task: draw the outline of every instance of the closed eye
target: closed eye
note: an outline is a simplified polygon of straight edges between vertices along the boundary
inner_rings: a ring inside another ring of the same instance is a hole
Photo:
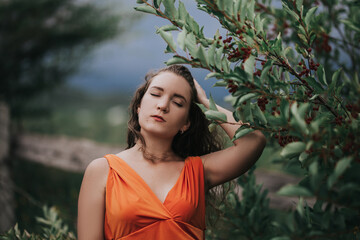
[[[159,94],[151,93],[149,94],[156,97],[157,97],[161,96]]]
[[[183,107],[183,104],[179,103],[175,101],[173,101],[177,106],[182,107]]]

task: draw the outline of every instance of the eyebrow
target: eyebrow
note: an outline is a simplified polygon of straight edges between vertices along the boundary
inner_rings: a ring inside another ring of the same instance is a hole
[[[180,94],[175,93],[174,96],[182,99],[186,102],[187,102],[185,97]],[[160,87],[156,86],[152,86],[150,89],[154,88],[161,91],[164,91],[164,89]]]

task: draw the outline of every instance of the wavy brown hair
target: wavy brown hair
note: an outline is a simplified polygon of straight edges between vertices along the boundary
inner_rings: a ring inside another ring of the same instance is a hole
[[[127,149],[133,147],[139,139],[142,144],[142,150],[145,157],[146,153],[146,146],[145,141],[140,132],[140,127],[137,110],[141,103],[141,101],[153,78],[163,72],[170,72],[182,77],[187,81],[191,88],[191,103],[188,116],[189,116],[190,126],[185,132],[176,134],[172,143],[172,149],[174,153],[183,158],[190,156],[200,156],[223,149],[224,141],[218,131],[210,132],[208,127],[210,123],[198,105],[199,101],[197,97],[197,91],[194,84],[194,80],[192,74],[185,66],[179,65],[172,65],[153,72],[149,72],[145,77],[145,82],[136,91],[129,107],[130,117],[128,122],[127,145],[128,143]],[[221,185],[206,192],[206,204],[207,208],[206,213],[207,224],[214,226],[221,213],[218,209],[219,204],[224,202],[226,194],[230,189],[230,184],[225,185]]]
[[[146,150],[145,142],[142,136],[141,136],[137,110],[141,103],[141,101],[153,78],[163,72],[170,72],[182,77],[187,81],[191,88],[191,103],[188,116],[189,116],[190,126],[188,130],[181,134],[181,133],[176,134],[172,143],[172,149],[175,154],[183,158],[190,156],[199,156],[222,149],[222,143],[216,133],[211,133],[208,128],[209,122],[202,111],[198,106],[197,92],[194,84],[194,80],[192,74],[185,66],[179,65],[172,65],[153,72],[148,73],[145,77],[145,83],[138,88],[132,100],[129,108],[130,116],[128,123],[127,144],[128,144],[127,148],[130,148],[134,146],[139,139]]]

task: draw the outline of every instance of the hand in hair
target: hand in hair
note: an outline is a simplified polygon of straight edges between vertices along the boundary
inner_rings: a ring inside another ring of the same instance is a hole
[[[194,82],[197,93],[197,97],[200,103],[205,105],[206,106],[207,106],[208,100],[208,99],[204,90],[196,80],[194,78]]]

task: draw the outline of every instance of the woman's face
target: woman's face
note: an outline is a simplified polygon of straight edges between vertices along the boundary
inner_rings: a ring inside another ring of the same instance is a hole
[[[170,72],[162,72],[152,79],[150,84],[141,101],[138,111],[139,123],[141,127],[141,134],[149,133],[157,135],[157,137],[166,138],[172,138],[180,131],[185,131],[189,128],[190,124],[188,117],[191,101],[191,88],[187,81],[182,77]]]

